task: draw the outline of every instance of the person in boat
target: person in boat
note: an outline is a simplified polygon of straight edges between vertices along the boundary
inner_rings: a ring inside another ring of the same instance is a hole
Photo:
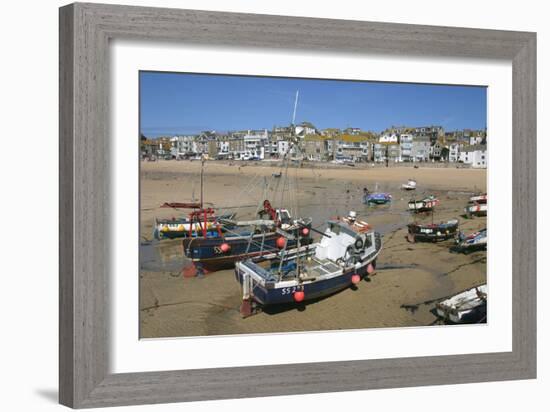
[[[355,230],[358,231],[362,232],[370,230],[370,226],[366,221],[358,220],[357,217],[357,212],[355,211],[350,211],[348,215],[348,216],[342,218],[341,220],[345,222],[351,227]]]
[[[367,195],[368,196],[370,193],[370,192],[367,187],[364,187],[363,190],[363,196],[365,199]]]

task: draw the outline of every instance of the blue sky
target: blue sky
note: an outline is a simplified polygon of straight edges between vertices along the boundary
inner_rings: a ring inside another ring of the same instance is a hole
[[[295,122],[309,121],[321,129],[329,127],[341,128],[354,127],[379,132],[393,125],[419,126],[426,125],[442,125],[447,131],[466,128],[481,129],[486,128],[486,88],[471,86],[450,86],[353,81],[277,78],[150,72],[140,72],[140,128],[142,133],[149,137],[180,134],[193,134],[205,130],[227,131],[266,128],[270,129],[275,125],[287,125],[291,123],[296,89],[300,94]]]

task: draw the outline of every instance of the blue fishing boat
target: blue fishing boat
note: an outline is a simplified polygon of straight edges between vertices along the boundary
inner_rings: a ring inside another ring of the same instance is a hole
[[[330,220],[320,242],[291,249],[286,249],[258,259],[249,259],[235,263],[235,276],[242,288],[243,300],[241,311],[242,316],[248,316],[256,312],[260,307],[301,302],[325,297],[357,283],[375,271],[376,261],[382,247],[381,235],[373,231],[365,224],[357,225],[348,218],[347,220]]]
[[[272,253],[285,248],[293,248],[299,244],[304,245],[312,244],[311,229],[311,219],[306,218],[294,220],[287,209],[274,209],[268,200],[264,200],[264,207],[259,213],[260,219],[249,221],[240,221],[220,220],[221,223],[231,226],[231,230],[215,232],[210,232],[198,237],[188,237],[183,240],[183,248],[185,256],[191,259],[195,268],[201,273],[205,273],[232,268],[236,261],[248,258]],[[205,220],[203,227],[208,224]],[[288,237],[288,234],[296,235]]]
[[[456,245],[450,249],[452,250],[450,251],[468,254],[472,252],[486,250],[487,246],[487,230],[486,228],[471,234],[467,236],[460,231],[456,240]]]
[[[363,203],[369,205],[381,205],[389,203],[392,201],[392,196],[388,193],[370,193],[365,195],[363,199]]]

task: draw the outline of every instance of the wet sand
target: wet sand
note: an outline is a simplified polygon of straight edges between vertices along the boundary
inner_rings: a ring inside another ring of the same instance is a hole
[[[434,223],[459,217],[461,230],[467,233],[486,227],[486,217],[462,218],[463,209],[472,193],[486,190],[486,170],[420,167],[360,168],[290,168],[279,180],[270,177],[281,168],[209,162],[205,166],[204,202],[226,211],[236,211],[241,219],[251,218],[258,204],[267,196],[276,207],[282,205],[314,220],[314,227],[324,230],[323,223],[327,218],[354,210],[384,236],[376,275],[358,285],[329,297],[301,306],[276,307],[242,320],[239,312],[241,292],[232,270],[219,271],[200,278],[184,278],[180,269],[190,264],[183,256],[181,240],[151,242],[154,217],[179,216],[177,211],[157,207],[164,202],[190,201],[200,193],[199,177],[200,163],[185,161],[162,161],[141,163],[141,209],[140,334],[143,338],[321,330],[356,329],[379,327],[425,326],[439,323],[431,312],[435,301],[486,282],[486,252],[476,252],[469,255],[450,253],[451,240],[438,243],[408,243],[405,238],[407,224],[413,221],[432,222],[432,216],[411,217],[407,211],[407,203],[410,198],[433,194],[439,197],[441,204],[433,217]],[[362,204],[362,189],[366,185],[372,191],[391,192],[394,200],[391,205],[371,207]],[[418,189],[413,193],[401,191],[399,186],[409,178],[418,180]],[[277,184],[278,188],[276,196],[272,190]]]

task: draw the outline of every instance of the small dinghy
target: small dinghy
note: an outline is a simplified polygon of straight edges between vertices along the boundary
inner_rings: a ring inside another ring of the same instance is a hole
[[[439,317],[447,321],[454,323],[479,323],[486,322],[487,292],[487,285],[486,284],[467,290],[452,297],[436,304],[436,312]]]
[[[439,199],[432,195],[431,195],[421,200],[416,200],[414,199],[408,202],[408,206],[409,210],[415,213],[419,213],[433,211],[436,206],[440,203]]]
[[[416,190],[417,182],[414,180],[413,179],[409,179],[407,183],[402,184],[401,189],[409,191]]]
[[[460,231],[456,240],[456,245],[450,250],[452,251],[460,253],[468,254],[475,251],[486,250],[487,244],[487,230],[486,228],[479,231],[466,236]]]
[[[370,193],[366,195],[365,194],[363,201],[364,204],[371,205],[381,205],[389,203],[392,201],[392,196],[388,193]]]
[[[253,314],[258,308],[272,305],[298,303],[327,296],[358,283],[363,279],[374,272],[377,258],[382,248],[382,240],[380,234],[371,230],[369,226],[361,222],[359,226],[351,215],[347,219],[329,220],[320,242],[292,249],[286,249],[261,258],[244,260],[236,263],[235,275],[242,288],[242,298],[241,315],[246,316]]]
[[[424,224],[412,223],[408,225],[408,229],[407,240],[412,243],[419,241],[429,241],[434,242],[446,240],[456,236],[459,222],[456,218],[448,221],[437,224]]]

